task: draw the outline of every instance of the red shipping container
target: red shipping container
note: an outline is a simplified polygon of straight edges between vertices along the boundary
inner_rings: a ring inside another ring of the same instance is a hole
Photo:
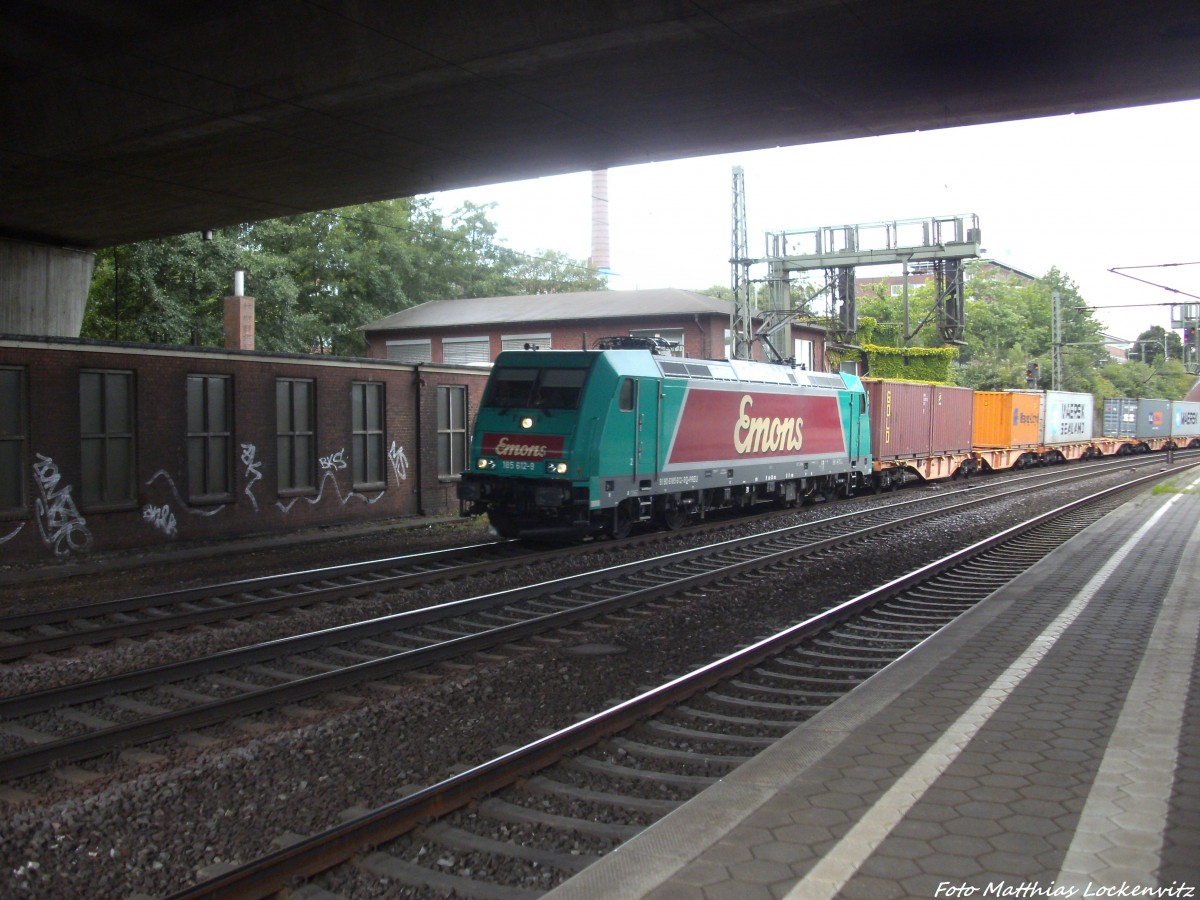
[[[872,379],[863,379],[869,405],[872,455],[875,459],[922,458],[930,455],[933,430],[931,420],[934,402],[934,386],[928,384]]]
[[[933,432],[931,449],[934,454],[965,452],[971,450],[973,433],[974,391],[969,388],[953,386],[935,386],[933,390]]]

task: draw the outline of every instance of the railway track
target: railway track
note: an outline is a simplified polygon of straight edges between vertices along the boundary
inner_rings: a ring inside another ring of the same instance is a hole
[[[124,640],[137,640],[203,626],[223,625],[235,620],[324,604],[385,591],[395,591],[503,570],[510,567],[588,554],[612,546],[610,542],[532,549],[516,541],[500,540],[386,558],[270,575],[94,603],[0,617],[0,663],[7,663]],[[665,540],[670,533],[640,534],[619,543],[623,550]],[[730,520],[716,520],[687,529],[689,536],[698,536],[730,527]],[[1131,462],[1107,460],[1076,471],[1096,471],[1115,466],[1129,466]],[[1031,481],[1055,477],[1058,470],[1018,476],[1018,480]],[[741,526],[779,515],[777,511],[737,521]],[[997,481],[959,490],[980,492],[995,488]],[[1135,465],[1148,465],[1152,460],[1136,460]]]
[[[700,546],[599,570],[228,651],[210,656],[0,700],[0,773],[10,782],[68,763],[108,756],[100,766],[119,765],[110,755],[128,747],[302,703],[342,691],[360,689],[442,662],[460,659],[584,621],[594,620],[653,600],[672,597],[819,552],[828,551],[937,516],[948,516],[1039,488],[1042,478],[982,496],[952,497],[928,510],[925,498]],[[1087,478],[1088,472],[1059,470],[1057,482]]]
[[[229,897],[262,897],[311,877],[313,890],[340,896],[373,895],[385,878],[388,888],[479,898],[537,897],[644,828],[837,699],[1121,503],[1125,491],[1163,476],[1155,473],[1052,510],[895,579],[791,627],[569,727],[173,895],[172,900]]]

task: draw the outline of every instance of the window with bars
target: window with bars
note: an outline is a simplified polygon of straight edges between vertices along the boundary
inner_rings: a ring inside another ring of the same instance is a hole
[[[382,383],[368,383],[354,382],[351,386],[352,424],[352,460],[354,484],[355,488],[382,487],[386,482],[384,442],[384,388]]]
[[[216,375],[188,375],[187,380],[187,446],[189,499],[194,502],[217,499],[226,500],[231,495],[233,454],[231,377]]]
[[[136,502],[133,373],[120,371],[85,371],[80,372],[81,503],[85,507],[123,506]]]
[[[444,385],[437,388],[438,424],[438,474],[440,478],[458,477],[465,467],[467,451],[467,390],[465,386]]]
[[[25,507],[25,466],[28,432],[25,402],[24,369],[0,367],[0,511]]]
[[[312,490],[315,486],[315,383],[308,379],[276,379],[277,479],[280,493]]]

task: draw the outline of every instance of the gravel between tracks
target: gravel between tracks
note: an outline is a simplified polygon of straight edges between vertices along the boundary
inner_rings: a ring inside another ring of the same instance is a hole
[[[218,745],[203,750],[172,741],[154,748],[164,759],[81,785],[65,783],[39,797],[0,807],[0,895],[15,897],[127,897],[137,892],[159,896],[190,883],[204,866],[249,859],[268,850],[272,841],[290,832],[308,835],[337,823],[339,812],[354,806],[374,807],[397,797],[407,787],[427,784],[494,755],[501,745],[517,745],[744,645],[825,607],[827,598],[845,598],[925,560],[936,557],[1077,495],[1081,488],[1064,488],[1030,499],[1008,501],[1000,511],[974,512],[891,536],[882,549],[847,563],[845,556],[811,560],[798,567],[781,568],[731,590],[712,590],[609,628],[538,643],[436,679],[410,676],[391,691],[362,690],[360,704],[343,697],[341,709],[285,730],[283,716],[274,717],[276,728],[262,737],[226,729]],[[111,654],[137,653],[139,645],[78,657],[71,663],[74,678],[97,675]],[[1088,491],[1129,479],[1128,471],[1086,482]],[[576,645],[609,644],[616,652],[601,655],[573,652]],[[15,668],[0,675],[3,690],[24,689]],[[170,568],[172,582],[204,575],[174,563]],[[825,514],[818,506],[787,516],[782,524]],[[238,631],[237,644],[254,640],[258,623]],[[351,544],[336,551],[360,559],[364,549]],[[839,512],[879,502],[864,500],[838,505]],[[318,555],[311,546],[303,551],[308,566],[317,564]],[[440,536],[447,543],[462,542],[460,533]],[[443,600],[461,591],[443,585]]]

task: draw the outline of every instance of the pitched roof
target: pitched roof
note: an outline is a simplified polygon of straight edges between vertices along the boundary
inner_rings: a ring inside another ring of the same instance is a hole
[[[1191,389],[1186,398],[1189,402],[1200,402],[1200,379],[1198,379]]]
[[[728,316],[732,311],[732,303],[696,292],[671,288],[659,289],[562,293],[439,300],[404,309],[384,318],[359,327],[360,331],[368,332],[403,329],[586,319],[633,318],[668,315],[716,314]]]

